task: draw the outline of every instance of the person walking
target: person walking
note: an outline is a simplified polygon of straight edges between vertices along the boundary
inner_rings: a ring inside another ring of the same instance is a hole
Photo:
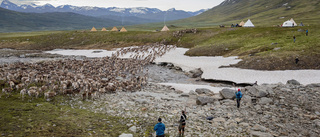
[[[240,102],[243,94],[242,94],[240,89],[239,88],[237,93],[236,91],[236,98],[237,104],[237,108],[240,108]]]
[[[179,132],[179,137],[185,136],[184,135],[185,128],[186,122],[186,118],[187,118],[185,114],[185,112],[186,111],[182,110],[182,114],[180,118],[179,123],[180,123],[178,128]]]
[[[293,35],[294,42],[295,44],[296,39],[295,35]]]
[[[165,137],[164,133],[165,129],[165,125],[162,123],[162,119],[160,118],[159,117],[158,122],[154,127],[155,132],[156,130],[156,137]]]
[[[308,36],[308,28],[306,31],[306,36]]]

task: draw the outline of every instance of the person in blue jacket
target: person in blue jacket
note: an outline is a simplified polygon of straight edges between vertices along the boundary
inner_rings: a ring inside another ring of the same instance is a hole
[[[237,108],[240,108],[240,102],[243,94],[242,94],[240,89],[239,88],[237,93],[236,91],[236,98],[237,104]]]
[[[164,133],[165,129],[165,125],[161,122],[163,120],[160,118],[159,117],[158,122],[154,127],[155,132],[156,130],[156,137],[165,137]]]

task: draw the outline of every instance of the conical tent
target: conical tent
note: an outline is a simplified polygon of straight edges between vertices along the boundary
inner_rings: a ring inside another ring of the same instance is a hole
[[[290,21],[295,25],[293,26],[297,26],[296,22],[292,19],[294,18],[291,18]]]
[[[293,21],[292,23],[289,19],[288,21],[285,21],[282,25],[282,27],[294,27]]]
[[[298,25],[300,26],[304,26],[304,24],[302,22]]]
[[[111,31],[120,31],[115,27],[113,27]]]
[[[165,25],[162,29],[161,31],[169,31],[169,28]]]
[[[105,27],[103,27],[101,31],[107,31]]]
[[[127,32],[127,31],[123,26],[122,29],[121,28],[120,32]]]
[[[242,26],[245,27],[254,27],[254,26],[250,19],[248,19],[248,21]]]
[[[244,24],[244,21],[241,21],[239,25],[240,26],[244,26],[245,22]]]
[[[94,27],[90,30],[93,31],[97,31],[95,27]]]

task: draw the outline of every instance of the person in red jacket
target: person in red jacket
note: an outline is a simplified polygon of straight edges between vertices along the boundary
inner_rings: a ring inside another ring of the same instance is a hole
[[[243,95],[244,94],[242,94],[240,89],[238,89],[238,92],[236,92],[237,108],[240,108],[240,102]]]

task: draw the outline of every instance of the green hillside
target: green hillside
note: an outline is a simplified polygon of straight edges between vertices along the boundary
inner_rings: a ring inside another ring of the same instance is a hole
[[[81,15],[73,13],[58,13],[60,12],[53,13],[23,13],[12,11],[6,9],[0,8],[0,32],[15,32],[28,31],[51,30],[61,30],[84,29],[89,29],[93,26],[98,27],[109,27],[117,24],[121,24],[120,22],[108,19],[102,19],[86,16]]]
[[[168,22],[165,24],[175,26],[179,28],[202,27],[215,27],[221,24],[228,26],[234,23],[239,23],[242,21],[246,21],[250,18],[254,25],[258,27],[269,27],[277,25],[281,25],[283,22],[292,18],[298,23],[302,22],[306,25],[314,25],[319,23],[320,17],[320,0],[261,0],[228,0],[219,5],[197,16],[192,17],[185,19],[174,21]],[[154,28],[157,26],[163,26],[163,23],[152,23],[154,24],[140,25],[135,26],[135,28]]]
[[[223,2],[218,6],[198,16],[192,17],[185,20],[178,21],[177,23],[186,24],[187,26],[189,22],[195,23],[205,26],[212,24],[231,23],[238,23],[242,20],[246,21],[247,19],[251,19],[253,23],[257,26],[268,26],[279,25],[290,18],[294,18],[298,22],[303,22],[306,24],[316,24],[320,17],[320,0],[267,0],[269,1],[261,0],[231,0],[228,2]],[[182,23],[186,21],[187,23]]]

